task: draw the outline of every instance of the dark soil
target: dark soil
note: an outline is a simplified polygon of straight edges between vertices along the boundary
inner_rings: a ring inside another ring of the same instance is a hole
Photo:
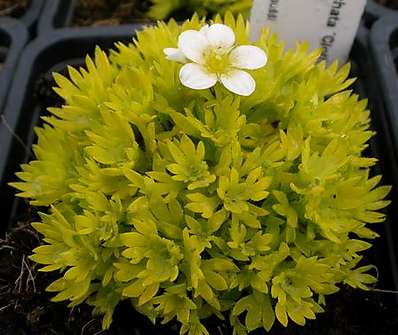
[[[72,24],[76,26],[88,26],[111,25],[130,24],[136,22],[148,21],[144,14],[148,11],[150,5],[150,1],[144,0],[79,0],[77,5],[74,11],[74,15]]]
[[[389,7],[393,9],[398,9],[398,0],[376,0],[378,3],[384,6]]]
[[[29,6],[30,0],[0,0],[0,17],[3,16],[7,16],[18,17],[22,16],[25,12],[28,6]]]
[[[33,247],[39,245],[39,236],[27,224],[18,227],[7,235],[5,240],[0,241],[0,334],[4,335],[23,334],[79,334],[83,326],[88,331],[83,334],[93,334],[92,330],[99,329],[99,321],[92,321],[90,308],[84,305],[71,311],[63,303],[57,304],[49,302],[50,295],[45,292],[45,288],[57,277],[53,274],[39,273],[37,265],[28,259]]]

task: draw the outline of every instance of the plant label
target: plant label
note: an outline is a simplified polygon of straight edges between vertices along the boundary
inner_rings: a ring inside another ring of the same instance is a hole
[[[353,43],[360,20],[366,4],[366,0],[254,0],[250,18],[251,26],[251,36],[252,40],[257,40],[261,33],[262,27],[268,27],[286,41],[286,47],[294,47],[297,41],[308,41],[312,49],[320,47],[322,50],[321,60],[325,60],[329,63],[337,59],[342,63],[346,62]]]

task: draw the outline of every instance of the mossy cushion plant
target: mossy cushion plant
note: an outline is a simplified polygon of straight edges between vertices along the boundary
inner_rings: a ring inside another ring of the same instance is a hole
[[[282,41],[265,30],[256,44],[249,42],[249,28],[242,17],[235,20],[230,13],[222,21],[219,17],[210,25],[195,17],[181,25],[173,21],[146,28],[137,34],[133,43],[127,46],[119,43],[109,56],[97,48],[94,59],[87,57],[86,68],[69,68],[69,79],[55,73],[56,91],[66,102],[61,108],[50,108],[43,127],[37,129],[38,144],[33,147],[37,159],[24,166],[18,176],[22,181],[11,184],[34,206],[48,206],[49,210],[32,226],[43,235],[44,245],[35,249],[31,259],[44,266],[41,271],[56,271],[60,277],[47,288],[56,294],[52,301],[68,300],[71,307],[86,302],[94,307],[94,315],[103,315],[103,329],[110,327],[114,307],[123,299],[129,299],[136,309],[152,320],[167,323],[175,318],[181,325],[181,334],[208,334],[202,320],[214,315],[229,322],[235,334],[241,335],[260,327],[270,330],[277,321],[286,327],[289,319],[301,325],[323,310],[326,295],[336,293],[342,284],[366,290],[376,280],[370,273],[373,266],[361,264],[361,252],[371,247],[369,240],[378,236],[370,227],[385,218],[379,211],[389,203],[384,199],[391,188],[379,185],[381,176],[369,177],[369,171],[376,159],[361,156],[373,134],[369,129],[369,114],[366,104],[348,89],[354,80],[348,79],[349,67],[317,63],[319,51],[309,52],[303,43],[285,53]]]

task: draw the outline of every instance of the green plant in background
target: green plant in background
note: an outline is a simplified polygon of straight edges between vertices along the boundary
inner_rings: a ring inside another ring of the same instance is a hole
[[[166,58],[162,50],[176,46],[181,32],[202,29],[204,21],[195,17],[181,25],[172,21],[147,28],[137,34],[134,43],[127,46],[119,43],[109,56],[97,48],[94,59],[87,57],[85,69],[68,68],[70,80],[56,73],[57,92],[66,102],[61,108],[49,108],[51,116],[43,118],[47,124],[37,130],[38,144],[33,147],[37,159],[22,166],[21,181],[11,184],[35,205],[51,207],[33,226],[43,235],[44,244],[34,250],[33,261],[44,265],[41,271],[57,271],[60,277],[47,288],[56,294],[52,301],[68,300],[71,307],[86,302],[94,307],[94,315],[103,315],[103,329],[110,327],[114,307],[123,299],[130,299],[135,308],[153,321],[160,319],[165,323],[175,318],[181,325],[181,334],[209,334],[201,321],[212,315],[229,319],[234,334],[241,335],[260,327],[270,330],[276,319],[286,327],[289,318],[300,325],[323,310],[326,295],[338,292],[340,283],[364,290],[377,280],[367,272],[373,267],[361,264],[361,252],[372,246],[367,240],[377,237],[370,225],[383,221],[384,217],[379,211],[389,203],[383,200],[391,188],[379,185],[380,176],[370,177],[369,170],[376,160],[361,155],[373,133],[369,128],[369,112],[364,101],[350,91],[349,65],[338,68],[336,63],[329,67],[317,62],[319,51],[309,53],[304,43],[285,53],[282,41],[264,30],[257,44],[269,57],[266,66],[250,72],[257,85],[252,95],[236,96],[219,83],[210,89],[193,90],[183,86],[178,75],[183,65]],[[228,13],[223,22],[234,30],[237,45],[249,44],[249,30],[242,16],[236,20]]]
[[[212,16],[216,14],[220,14],[224,15],[227,11],[236,14],[241,14],[248,18],[252,4],[252,0],[152,0],[152,5],[149,10],[148,15],[151,18],[157,20],[163,20],[168,18],[172,15],[176,15],[178,13],[184,13],[191,15],[196,12],[200,16]]]

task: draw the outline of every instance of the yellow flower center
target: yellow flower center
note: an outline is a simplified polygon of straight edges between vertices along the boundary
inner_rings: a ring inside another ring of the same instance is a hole
[[[231,65],[230,59],[229,50],[225,50],[224,48],[211,48],[206,50],[204,54],[204,65],[210,73],[215,73],[219,74],[223,73],[227,73]]]

